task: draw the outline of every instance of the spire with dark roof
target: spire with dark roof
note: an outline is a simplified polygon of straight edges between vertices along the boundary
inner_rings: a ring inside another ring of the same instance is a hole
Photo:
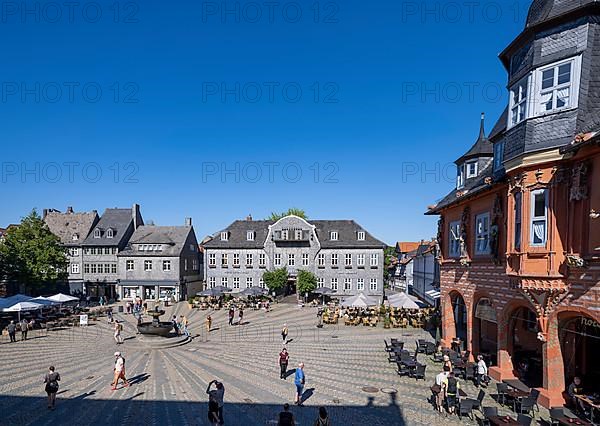
[[[455,161],[456,164],[460,164],[469,159],[475,158],[486,157],[493,157],[493,146],[487,137],[485,133],[485,113],[481,113],[481,117],[480,130],[478,138],[474,145],[461,157]]]

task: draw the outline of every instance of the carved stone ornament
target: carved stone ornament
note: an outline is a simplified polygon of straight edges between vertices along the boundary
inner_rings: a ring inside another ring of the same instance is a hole
[[[521,173],[509,179],[509,191],[512,192],[516,190],[523,190],[525,183],[526,175],[527,177],[526,173]]]
[[[586,162],[582,162],[575,165],[572,170],[571,179],[571,186],[569,196],[570,201],[580,201],[588,198],[589,193],[588,182],[588,177],[589,167]]]

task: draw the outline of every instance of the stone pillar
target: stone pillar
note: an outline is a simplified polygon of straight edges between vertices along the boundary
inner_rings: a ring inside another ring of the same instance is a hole
[[[543,368],[544,378],[543,389],[541,389],[540,402],[543,406],[547,407],[562,406],[565,402],[562,394],[566,387],[564,377],[564,363],[559,339],[558,324],[556,317],[549,320],[547,342],[542,345]]]
[[[491,378],[498,381],[505,379],[514,377],[514,368],[509,350],[512,343],[510,340],[512,336],[512,330],[510,330],[510,316],[512,312],[510,310],[505,313],[497,311],[498,326],[497,337],[498,340],[497,345],[498,349],[497,354],[497,358],[498,364],[489,370]]]
[[[450,347],[451,341],[455,336],[456,332],[454,316],[450,295],[446,293],[442,295],[441,303],[442,325],[442,346]]]
[[[465,299],[465,309],[467,325],[467,329],[465,346],[465,350],[470,351],[469,360],[472,361],[474,360],[473,342],[474,336],[473,324],[474,314],[472,307],[472,301],[469,305]]]

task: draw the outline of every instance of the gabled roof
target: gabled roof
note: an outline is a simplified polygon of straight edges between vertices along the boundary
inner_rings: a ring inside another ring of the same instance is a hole
[[[408,253],[415,250],[419,247],[420,243],[418,242],[397,242],[396,245],[396,252],[403,253]]]
[[[489,188],[495,183],[493,175],[493,161],[482,170],[477,178],[466,180],[465,187],[458,190],[456,189],[453,190],[435,205],[431,207],[425,214],[430,215],[438,214],[443,209],[483,191]]]
[[[484,157],[492,157],[494,151],[493,146],[487,137],[485,133],[485,114],[482,113],[481,117],[480,130],[478,138],[474,144],[465,154],[454,162],[458,165],[469,159]]]
[[[124,243],[127,231],[129,227],[133,227],[133,209],[117,208],[107,208],[101,217],[99,222],[93,228],[88,236],[82,244],[85,246],[116,246]],[[98,238],[94,237],[94,233],[98,228],[101,232],[101,236]],[[107,235],[109,229],[112,229],[113,237],[108,239]],[[143,223],[140,219],[140,224],[143,225]]]
[[[435,249],[436,245],[436,241],[427,241],[429,242],[424,242],[420,244],[417,250],[416,256],[421,256],[425,254],[427,254],[431,252]]]
[[[268,232],[268,226],[276,222],[268,220],[236,220],[225,229],[212,235],[212,239],[205,238],[202,245],[206,248],[244,248],[253,249],[263,248]],[[254,231],[254,238],[251,242],[247,240],[247,231]],[[220,238],[221,232],[228,232],[228,240],[223,242]]]
[[[144,225],[139,227],[132,235],[126,248],[119,253],[119,256],[180,256],[184,248],[190,234],[193,233],[193,226],[164,226]],[[139,244],[160,244],[162,247],[162,251],[156,252],[145,251],[141,252],[137,251],[134,245]]]
[[[60,238],[61,242],[66,245],[80,245],[86,238],[93,227],[98,222],[99,217],[96,211],[88,212],[74,212],[69,208],[67,213],[62,213],[56,210],[51,210],[46,213],[44,220],[51,232]],[[77,235],[77,239],[73,238]]]
[[[534,0],[530,7],[526,23],[526,28],[535,26],[574,11],[584,6],[599,1],[597,0]]]
[[[497,137],[503,133],[507,129],[508,119],[508,106],[507,106],[497,121],[489,135],[489,139],[492,141]]]

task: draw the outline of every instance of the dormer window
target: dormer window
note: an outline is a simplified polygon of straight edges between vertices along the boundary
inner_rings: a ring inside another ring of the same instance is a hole
[[[511,126],[516,125],[524,120],[527,116],[527,105],[529,90],[529,77],[525,77],[510,90],[510,107],[511,115],[510,122]]]
[[[108,238],[112,238],[114,237],[114,233],[113,229],[108,228],[110,229],[107,230],[106,237]]]
[[[501,169],[503,165],[504,151],[504,141],[502,141],[494,144],[494,171],[497,171]]]
[[[465,169],[464,164],[462,164],[458,166],[457,171],[457,189],[460,189],[464,187],[465,181]]]
[[[282,230],[282,232],[281,236],[282,240],[288,240],[288,230]]]
[[[360,241],[364,241],[365,239],[365,232],[363,231],[358,231],[357,236],[357,240]]]
[[[75,233],[72,236],[72,240],[74,241],[78,241],[79,239],[79,234]]]
[[[227,231],[223,231],[222,233],[221,231],[220,237],[221,241],[228,241],[228,233]]]
[[[466,170],[467,178],[473,178],[477,176],[478,172],[478,165],[477,161],[471,161],[466,163]]]
[[[303,231],[301,230],[296,230],[295,233],[295,239],[298,240],[302,240],[303,235]]]
[[[542,113],[547,112],[564,109],[570,106],[571,94],[572,72],[572,62],[561,64],[541,71],[541,83],[540,104]]]
[[[100,238],[101,236],[101,230],[97,228],[97,229],[94,230],[94,238]]]
[[[247,241],[254,241],[255,235],[254,231],[247,231],[247,238],[246,236]]]
[[[330,234],[330,240],[333,241],[337,241],[338,239],[338,232],[336,231],[331,231]]]

